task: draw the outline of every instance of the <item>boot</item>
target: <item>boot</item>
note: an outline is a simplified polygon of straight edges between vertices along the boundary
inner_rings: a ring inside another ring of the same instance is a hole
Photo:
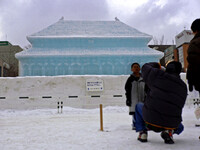
[[[140,131],[139,133],[138,140],[142,142],[147,142],[147,138],[148,134],[147,131]]]
[[[161,132],[161,137],[165,140],[163,141],[167,144],[174,144],[173,137],[173,130],[165,130]]]

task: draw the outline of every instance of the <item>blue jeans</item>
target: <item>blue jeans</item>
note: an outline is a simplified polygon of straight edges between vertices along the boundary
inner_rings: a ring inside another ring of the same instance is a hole
[[[147,131],[146,125],[143,119],[142,113],[142,109],[144,105],[143,103],[139,103],[136,105],[135,112],[135,122],[136,132],[143,131]],[[174,130],[174,134],[178,134],[179,135],[184,129],[184,127],[182,123],[180,123],[177,129]]]

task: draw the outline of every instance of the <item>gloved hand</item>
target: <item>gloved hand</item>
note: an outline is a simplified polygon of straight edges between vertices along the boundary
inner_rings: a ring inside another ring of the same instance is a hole
[[[131,101],[130,100],[126,100],[126,105],[130,107],[131,105]]]

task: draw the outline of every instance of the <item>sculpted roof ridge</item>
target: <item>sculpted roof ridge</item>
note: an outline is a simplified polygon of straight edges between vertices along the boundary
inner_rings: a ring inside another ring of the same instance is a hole
[[[68,20],[60,19],[59,21],[38,32],[31,35],[28,37],[147,37],[151,37],[151,36],[145,33],[143,33],[132,27],[127,25],[124,23],[118,20],[112,21],[82,21]]]

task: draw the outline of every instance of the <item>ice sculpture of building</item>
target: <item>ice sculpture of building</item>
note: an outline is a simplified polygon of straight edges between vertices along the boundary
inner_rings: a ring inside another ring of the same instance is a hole
[[[32,44],[32,48],[16,54],[16,58],[20,61],[20,76],[40,76],[69,75],[84,75],[88,74],[93,75],[116,75],[131,74],[130,67],[133,62],[139,62],[142,66],[145,62],[154,61],[159,61],[163,54],[155,50],[148,48],[147,43],[153,38],[149,35],[141,32],[129,26],[118,20],[114,21],[69,21],[61,19],[57,22],[38,32],[27,37],[28,41]]]

